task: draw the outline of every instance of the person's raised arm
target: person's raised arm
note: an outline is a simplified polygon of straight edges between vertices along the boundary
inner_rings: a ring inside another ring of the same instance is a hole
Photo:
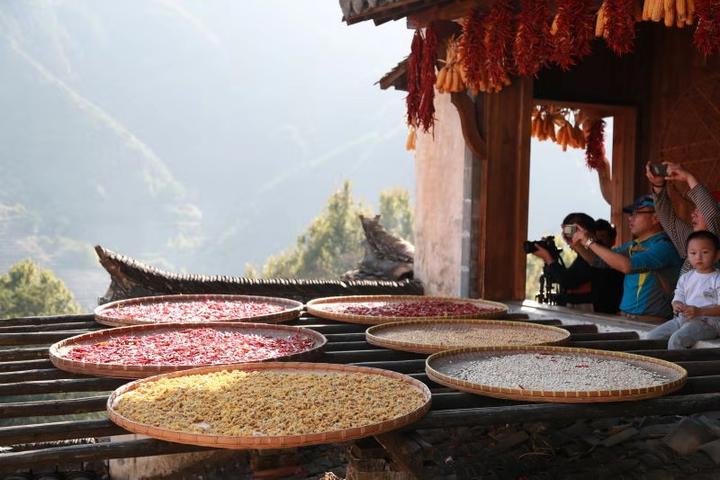
[[[577,244],[581,245],[587,250],[599,258],[611,268],[624,273],[631,273],[631,267],[630,259],[627,256],[617,253],[597,242],[590,236],[586,230],[579,226],[573,237],[573,244]],[[580,248],[577,252],[580,253]]]
[[[692,226],[678,217],[674,210],[669,196],[667,190],[667,180],[672,180],[670,173],[672,170],[671,163],[665,162],[668,168],[668,176],[664,177],[654,175],[651,170],[649,162],[645,167],[646,175],[651,185],[655,204],[656,215],[661,225],[672,241],[677,251],[680,252],[685,252],[685,241],[687,237],[692,231]]]
[[[706,228],[714,233],[720,233],[720,209],[715,199],[708,189],[701,183],[697,179],[692,173],[686,170],[679,164],[666,162],[668,167],[667,180],[685,181],[689,188],[687,195],[704,219]],[[692,225],[689,229],[692,230]]]

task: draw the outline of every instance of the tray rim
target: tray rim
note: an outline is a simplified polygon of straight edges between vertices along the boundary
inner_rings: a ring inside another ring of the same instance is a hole
[[[431,380],[448,387],[471,393],[503,399],[525,401],[560,403],[591,403],[631,401],[658,397],[675,391],[683,387],[687,380],[687,371],[682,367],[669,361],[641,355],[622,352],[572,347],[546,346],[529,346],[527,347],[479,347],[448,350],[431,355],[426,360],[426,373]],[[681,377],[657,386],[627,389],[595,390],[591,391],[575,390],[560,391],[526,390],[504,387],[497,387],[465,381],[438,371],[431,364],[437,360],[445,357],[482,352],[516,352],[521,353],[544,352],[560,354],[584,354],[656,364],[677,372]]]
[[[139,319],[120,319],[105,315],[104,311],[118,306],[131,305],[142,303],[174,302],[202,300],[214,300],[260,302],[274,303],[286,307],[283,311],[250,317],[244,317],[233,319],[223,319],[222,322],[242,322],[251,321],[255,323],[278,323],[295,319],[299,317],[304,307],[302,302],[282,297],[257,296],[252,295],[216,294],[174,294],[170,295],[164,295],[137,297],[113,301],[96,307],[93,311],[96,322],[107,326],[124,326],[156,324],[165,322],[156,322]],[[213,320],[204,323],[215,323]]]
[[[489,300],[470,298],[447,296],[403,295],[353,295],[351,296],[339,296],[323,297],[311,300],[305,305],[308,313],[320,318],[344,322],[371,325],[410,320],[457,319],[479,319],[505,315],[509,309],[506,304]],[[360,315],[329,312],[320,306],[330,303],[345,303],[369,301],[378,301],[397,302],[409,300],[418,302],[429,301],[448,301],[458,303],[467,303],[478,304],[495,308],[495,310],[483,313],[437,316],[432,317],[426,316],[411,317],[381,316]]]
[[[337,364],[302,362],[265,362],[263,363],[250,363],[221,366],[204,367],[158,375],[134,381],[117,388],[108,398],[106,406],[109,419],[121,427],[133,433],[142,434],[163,440],[181,443],[231,449],[262,449],[285,448],[340,442],[366,437],[401,428],[414,422],[426,414],[431,405],[431,393],[427,385],[409,376],[396,372],[376,368]],[[334,431],[299,435],[267,436],[248,436],[242,437],[226,435],[192,433],[155,427],[137,422],[125,417],[116,411],[113,406],[116,399],[123,394],[136,388],[143,383],[181,376],[187,376],[232,370],[286,370],[298,372],[310,371],[315,372],[363,373],[383,376],[400,380],[419,391],[423,395],[424,403],[417,408],[399,417],[370,425]]]
[[[389,349],[424,354],[429,354],[452,349],[474,347],[466,347],[444,346],[440,344],[435,344],[384,339],[378,336],[378,332],[408,325],[458,324],[485,325],[495,325],[522,330],[542,330],[548,332],[555,332],[564,336],[556,340],[538,343],[532,343],[526,345],[557,345],[568,340],[571,334],[566,330],[560,327],[547,325],[541,325],[519,321],[476,319],[454,319],[436,318],[429,320],[410,320],[398,322],[390,322],[371,326],[366,331],[366,341],[372,345]],[[493,346],[516,346],[521,347],[524,345],[511,345],[499,344]]]
[[[260,360],[256,362],[299,360],[322,351],[327,343],[327,338],[319,332],[304,327],[252,322],[193,322],[191,323],[158,323],[128,326],[105,329],[78,335],[64,339],[53,344],[49,349],[49,357],[54,366],[59,369],[73,373],[96,376],[115,378],[137,379],[159,374],[204,367],[196,365],[167,365],[157,364],[135,365],[126,365],[114,363],[99,363],[68,359],[61,354],[61,350],[73,344],[88,343],[116,336],[134,334],[151,334],[169,330],[178,330],[208,328],[223,330],[251,330],[256,329],[280,331],[304,335],[314,340],[314,345],[311,349],[291,355]]]

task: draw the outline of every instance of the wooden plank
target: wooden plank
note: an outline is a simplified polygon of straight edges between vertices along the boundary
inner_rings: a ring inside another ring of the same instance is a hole
[[[620,340],[598,341],[587,341],[573,342],[572,346],[580,348],[590,348],[606,350],[621,351],[648,349],[655,349],[664,348],[667,344],[667,340],[652,340],[645,339],[641,340]]]
[[[153,439],[141,439],[139,440],[126,440],[88,444],[46,448],[39,450],[31,450],[19,452],[0,453],[0,463],[5,470],[57,464],[60,459],[66,463],[76,463],[119,458],[145,457],[150,456],[211,450],[211,448],[167,442]]]
[[[53,367],[51,368],[44,368],[0,373],[0,384],[19,382],[35,381],[40,380],[49,380],[67,378],[92,378],[87,376],[74,374],[72,373],[63,371]]]
[[[97,322],[79,322],[57,323],[51,323],[43,325],[25,325],[5,326],[0,320],[0,333],[13,333],[32,332],[51,331],[74,330],[82,329],[93,330],[100,330],[108,327],[95,323]]]
[[[78,315],[61,315],[47,316],[25,317],[10,318],[8,319],[0,320],[0,325],[5,326],[34,325],[44,325],[52,323],[81,322],[94,321],[94,314],[80,314]]]
[[[326,344],[325,349],[326,352],[348,351],[367,350],[373,350],[381,348],[367,343],[364,339],[361,341],[335,342]]]
[[[689,376],[697,376],[720,375],[720,361],[686,361],[682,362],[675,362],[680,366],[687,370]]]
[[[655,357],[671,361],[690,361],[713,360],[720,360],[720,348],[708,348],[706,349],[669,350],[663,349],[642,349],[630,350],[629,353],[633,353]]]
[[[110,391],[130,381],[131,380],[125,380],[106,378],[82,378],[80,379],[63,379],[40,381],[8,383],[0,384],[0,396],[9,396],[39,394],[55,393],[82,392],[93,391],[97,392]]]
[[[394,351],[386,349],[376,349],[374,350],[340,351],[334,352],[326,352],[323,354],[322,361],[332,363],[342,363],[340,364],[374,361],[386,361],[405,360],[423,358],[428,356],[404,352]]]
[[[629,402],[622,402],[598,404],[559,404],[541,403],[465,409],[432,410],[423,418],[404,429],[446,428],[464,426],[485,426],[507,424],[518,424],[528,422],[565,422],[578,419],[593,418],[622,417],[661,415],[685,415],[705,411],[720,410],[720,392],[694,395],[661,397],[657,399]]]
[[[38,359],[47,359],[49,354],[48,347],[34,347],[30,348],[12,348],[0,349],[0,362],[7,362],[27,360]]]
[[[0,418],[11,418],[62,415],[85,413],[100,411],[105,411],[108,395],[100,395],[91,397],[57,400],[47,400],[24,402],[12,402],[0,403]]]
[[[6,446],[16,444],[30,443],[93,437],[101,437],[113,435],[127,434],[128,432],[107,419],[95,420],[64,421],[39,424],[4,427],[0,427],[0,445]]]
[[[635,340],[639,339],[639,333],[632,331],[625,331],[623,332],[615,332],[593,333],[575,333],[570,336],[569,340],[573,342],[590,341],[626,340]]]
[[[38,360],[24,360],[20,361],[0,362],[0,372],[7,372],[38,369],[45,368],[53,368],[53,364],[47,359],[40,359]]]
[[[0,334],[0,345],[14,346],[17,345],[38,345],[51,344],[69,337],[86,333],[94,330],[82,329],[80,330],[72,330],[56,331],[32,333],[33,332],[23,333],[6,333]]]

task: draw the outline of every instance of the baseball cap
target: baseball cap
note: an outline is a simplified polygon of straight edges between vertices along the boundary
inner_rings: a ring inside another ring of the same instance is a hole
[[[624,207],[623,210],[624,213],[631,213],[639,209],[644,207],[648,207],[655,208],[654,200],[652,195],[643,195],[638,198],[631,204]]]

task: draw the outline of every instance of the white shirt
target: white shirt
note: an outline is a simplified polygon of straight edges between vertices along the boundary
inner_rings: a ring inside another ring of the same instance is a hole
[[[695,270],[691,270],[681,275],[678,280],[673,301],[681,302],[686,305],[697,307],[705,307],[709,306],[720,305],[720,270],[716,270],[710,273],[700,273]],[[706,320],[712,320],[712,323],[720,322],[720,317],[697,317]]]

